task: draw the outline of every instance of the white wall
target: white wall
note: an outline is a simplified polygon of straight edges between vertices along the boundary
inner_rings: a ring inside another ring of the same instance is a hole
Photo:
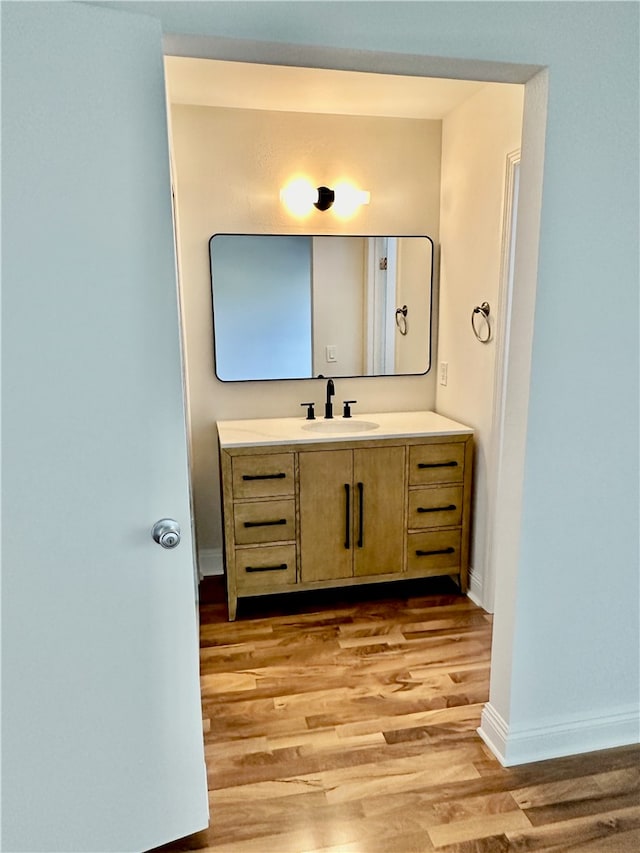
[[[324,384],[321,380],[223,383],[215,379],[212,355],[212,327],[208,241],[215,232],[272,233],[387,234],[391,222],[397,234],[430,235],[437,245],[439,227],[440,159],[441,122],[434,121],[268,112],[177,105],[172,108],[173,161],[177,208],[181,293],[190,413],[194,502],[198,545],[206,560],[210,552],[221,555],[221,528],[216,420],[237,418],[304,415],[299,403],[309,400],[324,401]],[[354,412],[432,409],[435,401],[434,378],[428,376],[341,379],[336,382],[336,404],[345,399],[359,400]],[[344,178],[371,192],[371,201],[351,220],[338,220],[331,210],[324,212],[314,210],[306,220],[292,220],[279,200],[279,190],[296,173],[305,173],[327,186]]]
[[[439,342],[436,372],[441,361],[448,363],[447,386],[437,384],[436,405],[438,412],[472,426],[475,432],[474,499],[470,583],[471,590],[483,600],[487,529],[491,521],[493,483],[487,476],[491,450],[497,339],[495,334],[487,344],[480,343],[473,334],[470,318],[474,307],[486,301],[491,305],[491,323],[495,330],[498,310],[501,270],[503,208],[507,154],[521,147],[524,87],[514,85],[482,90],[446,116],[443,122],[439,326]],[[478,329],[483,337],[487,329],[482,320],[476,319]]]

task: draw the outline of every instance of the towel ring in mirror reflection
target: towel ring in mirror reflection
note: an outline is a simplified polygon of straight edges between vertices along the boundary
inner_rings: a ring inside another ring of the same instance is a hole
[[[489,303],[485,301],[480,305],[474,308],[471,315],[471,323],[474,334],[478,341],[482,343],[488,343],[491,339],[491,325],[489,319],[490,311],[490,307]],[[482,317],[486,325],[486,330],[484,334],[482,334],[483,330],[481,325],[480,330],[475,323],[478,315]]]
[[[403,305],[401,308],[397,308],[395,314],[395,319],[396,325],[402,335],[407,335],[407,316],[408,310],[407,305]]]

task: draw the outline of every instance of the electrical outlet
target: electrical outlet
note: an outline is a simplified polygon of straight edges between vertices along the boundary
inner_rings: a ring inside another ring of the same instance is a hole
[[[443,386],[447,386],[448,380],[448,362],[441,361],[439,368],[439,383]]]
[[[337,361],[337,354],[335,345],[327,345],[325,348],[325,359],[327,363],[333,363]]]

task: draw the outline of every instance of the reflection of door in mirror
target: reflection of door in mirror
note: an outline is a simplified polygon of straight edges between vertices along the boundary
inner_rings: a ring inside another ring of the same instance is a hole
[[[367,241],[367,255],[365,305],[365,351],[367,375],[392,375],[396,374],[394,345],[395,309],[397,282],[397,237],[369,237]]]
[[[430,240],[402,237],[397,239],[396,276],[397,287],[395,297],[396,303],[388,308],[394,328],[395,342],[395,364],[394,373],[399,374],[407,374],[430,370],[430,345],[429,340],[431,324],[431,286],[425,288],[425,269],[429,271],[429,281],[432,281],[433,248]],[[396,307],[407,305],[406,324],[406,334],[400,334],[400,329],[395,325]]]
[[[419,374],[429,371],[433,245],[429,237],[411,237],[218,234],[211,238],[210,246],[216,375],[223,381],[386,375]],[[397,305],[407,304],[407,335],[400,335],[395,321]]]

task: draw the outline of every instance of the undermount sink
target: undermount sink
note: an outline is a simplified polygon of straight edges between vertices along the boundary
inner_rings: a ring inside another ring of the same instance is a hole
[[[378,428],[379,424],[371,421],[339,418],[341,419],[320,420],[311,422],[302,426],[302,429],[314,432],[330,434],[338,433],[343,434],[365,432]]]

